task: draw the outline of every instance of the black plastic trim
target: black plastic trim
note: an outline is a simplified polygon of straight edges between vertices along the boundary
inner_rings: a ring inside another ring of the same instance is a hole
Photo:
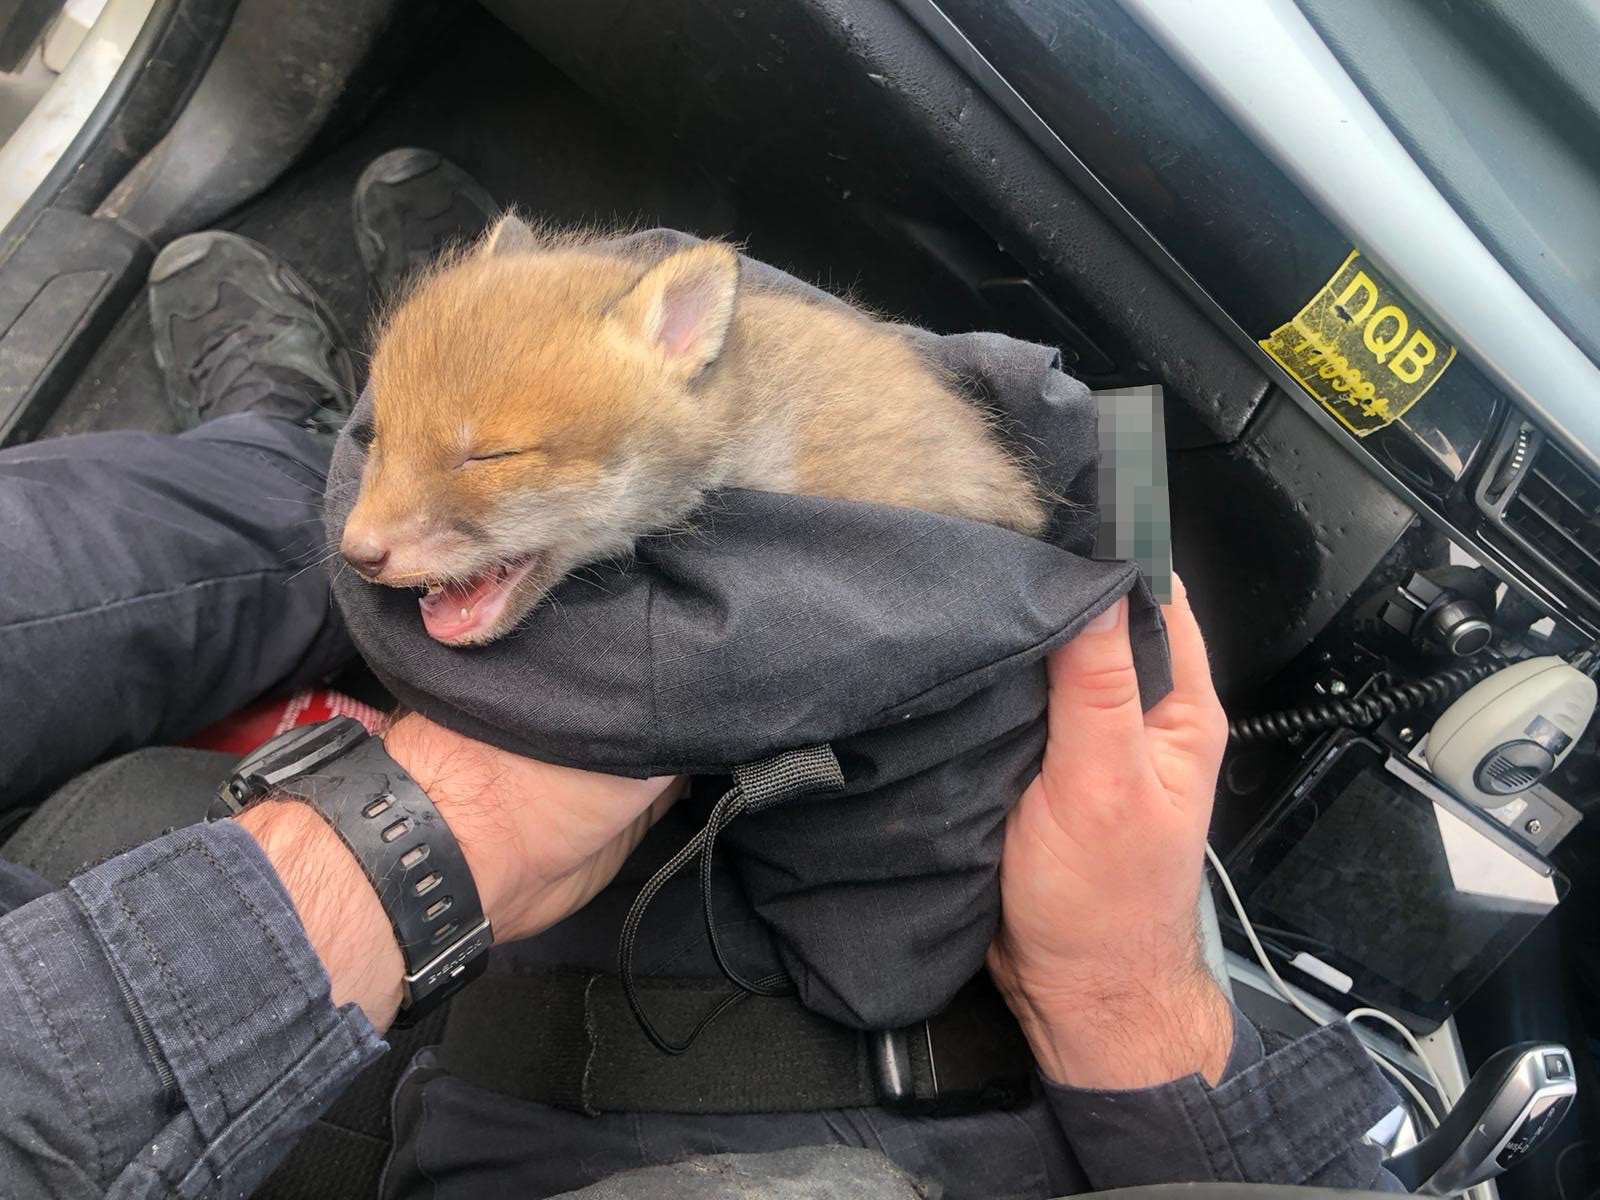
[[[1540,511],[1522,498],[1523,488],[1536,469],[1543,453],[1561,454],[1573,469],[1580,472],[1600,489],[1600,481],[1589,477],[1585,468],[1528,420],[1508,422],[1476,488],[1474,498],[1479,510],[1496,531],[1512,541],[1519,550],[1533,559],[1541,569],[1551,573],[1600,619],[1600,592],[1592,581],[1575,575],[1522,532],[1506,514],[1519,502],[1527,502],[1536,514]],[[1525,439],[1522,462],[1507,474],[1501,468],[1514,452],[1519,439]],[[1600,544],[1592,547],[1578,542],[1564,529],[1564,534],[1590,559],[1600,560]]]
[[[61,209],[45,209],[0,262],[0,447],[35,436],[112,324],[118,319],[146,276],[151,254],[143,240],[112,222]]]

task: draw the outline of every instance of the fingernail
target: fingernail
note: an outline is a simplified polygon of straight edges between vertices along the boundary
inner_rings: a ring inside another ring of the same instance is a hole
[[[1123,598],[1119,598],[1113,605],[1089,621],[1084,628],[1084,632],[1099,634],[1112,631],[1119,625],[1127,601]]]

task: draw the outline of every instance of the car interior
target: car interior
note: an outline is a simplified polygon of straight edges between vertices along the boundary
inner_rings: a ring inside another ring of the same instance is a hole
[[[1600,15],[1580,0],[1308,0],[1182,5],[1143,0],[684,0],[680,3],[384,0],[21,0],[0,8],[0,446],[98,429],[174,430],[151,349],[143,288],[153,255],[176,237],[205,227],[237,230],[283,255],[327,300],[354,346],[363,348],[376,303],[351,232],[350,193],[364,165],[394,146],[423,146],[466,168],[504,205],[556,226],[677,229],[734,240],[751,256],[936,333],[991,329],[1058,348],[1064,368],[1097,390],[1159,384],[1164,401],[1172,554],[1201,622],[1232,731],[1212,832],[1219,963],[1243,1012],[1286,1036],[1374,1007],[1399,1023],[1362,1022],[1358,1033],[1409,1094],[1381,1141],[1416,1191],[1578,1200],[1600,1187],[1600,825],[1600,734],[1591,720],[1600,622],[1600,139]],[[261,1196],[327,1195],[341,1133],[384,1144],[383,1067],[371,1091],[340,1102]],[[1361,354],[1393,371],[1393,404],[1360,397]],[[0,854],[7,838],[47,796],[0,797]],[[1242,1188],[1184,1195],[1311,1195],[1310,1190]],[[352,673],[340,686],[381,703],[375,682]],[[1305,337],[1326,329],[1344,356]]]

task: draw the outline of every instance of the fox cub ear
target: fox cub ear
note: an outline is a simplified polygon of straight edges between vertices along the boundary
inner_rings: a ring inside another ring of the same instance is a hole
[[[539,235],[526,223],[513,213],[508,212],[499,218],[482,242],[481,253],[488,257],[537,251],[541,245]]]
[[[733,317],[739,279],[739,257],[731,247],[720,243],[705,243],[674,253],[647,271],[637,284],[615,304],[610,314],[628,336],[641,340],[654,349],[673,373],[691,380],[715,361],[721,352]]]

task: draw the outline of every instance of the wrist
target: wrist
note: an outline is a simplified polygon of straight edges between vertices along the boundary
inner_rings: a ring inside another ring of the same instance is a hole
[[[296,909],[313,950],[318,954],[330,979],[333,1003],[338,1007],[350,1002],[359,1004],[374,1027],[382,1032],[393,1020],[402,999],[403,958],[390,921],[359,863],[332,827],[308,805],[295,800],[267,798],[234,819],[254,837],[277,872]]]
[[[1219,1081],[1230,1056],[1234,1037],[1232,1005],[1202,964],[1140,972],[1135,964],[1077,970],[1069,984],[1058,986],[1001,985],[1045,1077],[1056,1084],[1085,1089],[1123,1090],[1157,1086],[1197,1073],[1213,1086]]]

